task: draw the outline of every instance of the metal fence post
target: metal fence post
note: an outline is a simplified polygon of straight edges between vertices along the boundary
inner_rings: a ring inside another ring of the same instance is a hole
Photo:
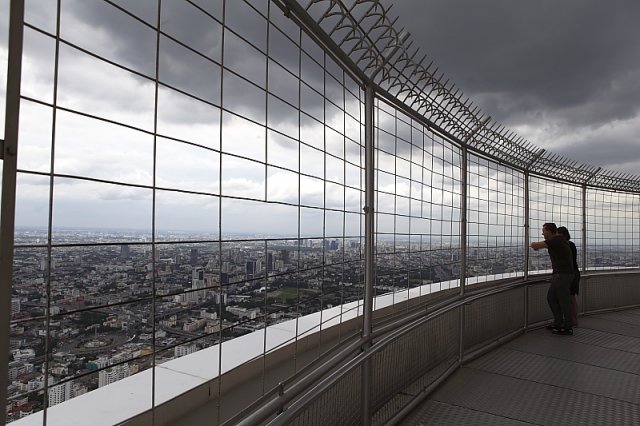
[[[525,169],[524,176],[524,263],[523,267],[524,273],[524,281],[528,280],[529,272],[529,260],[530,252],[529,254],[530,234],[530,197],[529,184],[530,178],[529,171]]]
[[[365,204],[364,210],[365,214],[365,282],[363,324],[363,337],[365,341],[365,350],[371,345],[370,340],[372,329],[372,319],[375,275],[374,262],[374,208],[375,198],[374,193],[375,189],[374,152],[374,109],[373,105],[374,95],[373,87],[366,84],[365,91]],[[369,425],[371,412],[370,389],[370,362],[368,358],[363,365],[362,376],[362,425]]]
[[[1,204],[0,231],[1,248],[0,255],[0,285],[1,289],[0,298],[2,304],[0,325],[2,336],[0,340],[0,404],[0,424],[6,424],[7,390],[11,308],[11,297],[14,239],[18,140],[21,72],[23,41],[24,0],[12,0],[10,4],[9,43],[6,100],[5,125],[5,136],[3,150],[3,167]]]
[[[587,268],[587,212],[586,208],[587,198],[587,184],[583,182],[582,189],[582,250],[581,255],[582,273],[586,272]]]
[[[460,230],[460,257],[461,261],[460,268],[460,289],[459,294],[462,299],[465,295],[467,260],[467,238],[468,182],[468,150],[466,145],[463,145],[461,151],[462,155],[461,162],[461,207]],[[459,361],[462,362],[464,355],[464,320],[465,306],[461,304],[459,314]]]

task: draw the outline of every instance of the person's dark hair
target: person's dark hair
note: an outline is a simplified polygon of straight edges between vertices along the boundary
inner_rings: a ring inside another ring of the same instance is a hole
[[[568,241],[571,239],[571,236],[567,228],[563,226],[562,226],[557,229],[557,232],[560,234]]]
[[[543,228],[544,228],[553,233],[557,233],[558,229],[555,223],[551,222],[543,224]]]

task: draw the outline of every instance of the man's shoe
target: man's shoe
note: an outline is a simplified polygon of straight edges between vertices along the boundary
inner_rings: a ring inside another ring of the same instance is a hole
[[[573,329],[569,327],[570,328],[553,328],[552,331],[553,334],[564,335],[573,335]]]
[[[550,331],[558,327],[554,327],[553,323],[548,323],[550,324],[547,324],[545,328],[548,330],[550,330]]]

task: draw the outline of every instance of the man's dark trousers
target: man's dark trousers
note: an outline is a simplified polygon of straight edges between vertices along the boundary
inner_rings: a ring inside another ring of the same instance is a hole
[[[561,328],[572,328],[571,308],[570,299],[570,286],[574,276],[574,273],[553,273],[551,283],[547,295],[547,300],[554,317],[554,327]]]

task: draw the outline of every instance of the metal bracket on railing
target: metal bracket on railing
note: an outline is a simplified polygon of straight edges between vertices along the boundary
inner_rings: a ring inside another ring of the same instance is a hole
[[[281,381],[278,383],[277,390],[278,398],[282,398],[284,395],[285,382]],[[280,414],[284,412],[286,408],[286,404],[283,402],[280,406],[277,412],[279,414]]]
[[[4,160],[4,148],[5,146],[4,139],[0,139],[0,159]]]

